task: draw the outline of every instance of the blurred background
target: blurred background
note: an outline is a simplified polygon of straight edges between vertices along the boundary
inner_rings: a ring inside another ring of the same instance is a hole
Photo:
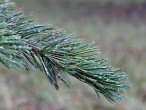
[[[80,38],[87,42],[94,41],[96,42],[96,46],[100,46],[101,56],[105,58],[111,58],[110,64],[116,67],[124,68],[124,70],[131,78],[128,80],[133,83],[133,87],[127,89],[127,98],[118,104],[112,104],[107,101],[103,96],[99,99],[96,95],[92,88],[78,81],[72,77],[70,77],[70,82],[72,83],[73,87],[69,89],[60,84],[60,90],[56,91],[49,83],[49,82],[43,73],[35,69],[31,71],[21,70],[23,69],[15,70],[12,69],[8,70],[7,68],[0,64],[0,110],[146,110],[146,1],[144,0],[11,0],[16,2],[17,7],[23,9],[26,14],[30,12],[34,12],[34,18],[38,23],[43,24],[51,24],[54,26],[61,28],[65,28],[66,32],[71,33],[76,33],[78,36]]]

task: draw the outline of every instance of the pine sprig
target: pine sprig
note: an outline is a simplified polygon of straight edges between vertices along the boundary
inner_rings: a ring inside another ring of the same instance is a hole
[[[32,20],[30,20],[31,14],[25,16],[22,11],[22,9],[16,9],[14,3],[7,0],[0,0],[0,62],[4,64],[7,68],[14,68],[23,67],[30,70],[31,65],[41,70],[46,76],[52,85],[58,90],[59,89],[58,80],[56,79],[60,79],[65,86],[70,87],[70,84],[66,76],[68,74],[75,77],[82,82],[86,83],[94,89],[99,97],[99,93],[103,94],[110,102],[118,102],[116,101],[125,97],[121,94],[125,92],[125,88],[129,87],[131,83],[122,82],[129,77],[126,73],[122,72],[121,73],[121,69],[115,68],[107,64],[107,59],[99,59],[98,47],[94,47],[94,42],[86,44],[84,43],[73,34],[68,34],[62,30],[57,28],[50,25],[38,25]]]

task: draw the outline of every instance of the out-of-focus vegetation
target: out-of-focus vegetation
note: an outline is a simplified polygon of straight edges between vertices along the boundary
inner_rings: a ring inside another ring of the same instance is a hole
[[[37,21],[43,23],[48,24],[48,23],[58,27],[63,28],[68,32],[76,32],[79,37],[83,39],[87,42],[92,41],[96,41],[96,45],[101,47],[100,49],[102,57],[111,57],[111,64],[116,67],[120,67],[124,68],[124,71],[131,76],[131,82],[133,82],[133,87],[129,88],[127,92],[127,99],[125,100],[119,105],[113,104],[115,105],[110,104],[105,98],[98,99],[95,93],[91,88],[70,77],[70,80],[73,86],[71,89],[62,86],[58,93],[52,86],[50,86],[48,81],[44,74],[35,69],[32,71],[20,70],[9,70],[2,65],[0,65],[0,109],[3,110],[42,110],[145,110],[146,108],[146,66],[146,2],[142,0],[100,0],[38,0],[12,0],[16,2],[18,8],[24,7],[25,13],[34,12],[34,16]]]

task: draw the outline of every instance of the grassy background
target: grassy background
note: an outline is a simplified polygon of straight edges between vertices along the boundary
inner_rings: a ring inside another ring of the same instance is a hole
[[[96,45],[100,47],[101,55],[105,58],[111,58],[111,64],[116,67],[124,68],[124,70],[127,74],[131,76],[130,80],[133,84],[132,88],[127,89],[127,99],[123,100],[120,105],[116,104],[111,104],[103,97],[100,99],[98,99],[94,91],[89,87],[85,84],[81,83],[70,76],[70,80],[73,86],[71,89],[66,88],[60,83],[61,87],[59,91],[56,91],[49,83],[47,79],[44,74],[39,71],[35,69],[31,71],[21,70],[23,69],[15,70],[11,69],[9,70],[2,65],[0,65],[0,109],[3,110],[146,110],[146,74],[145,70],[146,64],[146,28],[145,15],[146,11],[145,6],[145,0],[95,0],[91,1],[87,0],[12,0],[16,2],[18,8],[24,7],[24,13],[35,12],[34,17],[39,23],[44,24],[51,24],[60,28],[64,28],[69,33],[76,32],[79,38],[80,38],[87,42],[96,41]],[[130,9],[133,11],[124,11]]]

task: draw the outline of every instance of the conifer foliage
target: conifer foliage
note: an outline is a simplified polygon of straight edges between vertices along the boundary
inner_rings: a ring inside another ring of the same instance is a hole
[[[16,69],[20,67],[27,68],[25,69],[30,70],[32,66],[38,69],[45,74],[51,84],[58,90],[59,89],[58,80],[59,78],[65,86],[70,87],[70,83],[66,77],[68,74],[87,84],[93,88],[99,97],[99,93],[104,95],[110,102],[118,102],[116,101],[125,97],[121,94],[125,92],[125,87],[129,87],[129,83],[123,81],[129,77],[126,73],[122,72],[121,73],[121,69],[112,67],[106,63],[109,60],[99,58],[98,47],[94,47],[94,42],[85,44],[73,34],[68,34],[62,30],[57,28],[50,25],[39,25],[30,19],[31,13],[25,16],[22,11],[22,9],[16,9],[15,5],[13,2],[6,0],[0,0],[0,62],[9,68],[14,68]]]

